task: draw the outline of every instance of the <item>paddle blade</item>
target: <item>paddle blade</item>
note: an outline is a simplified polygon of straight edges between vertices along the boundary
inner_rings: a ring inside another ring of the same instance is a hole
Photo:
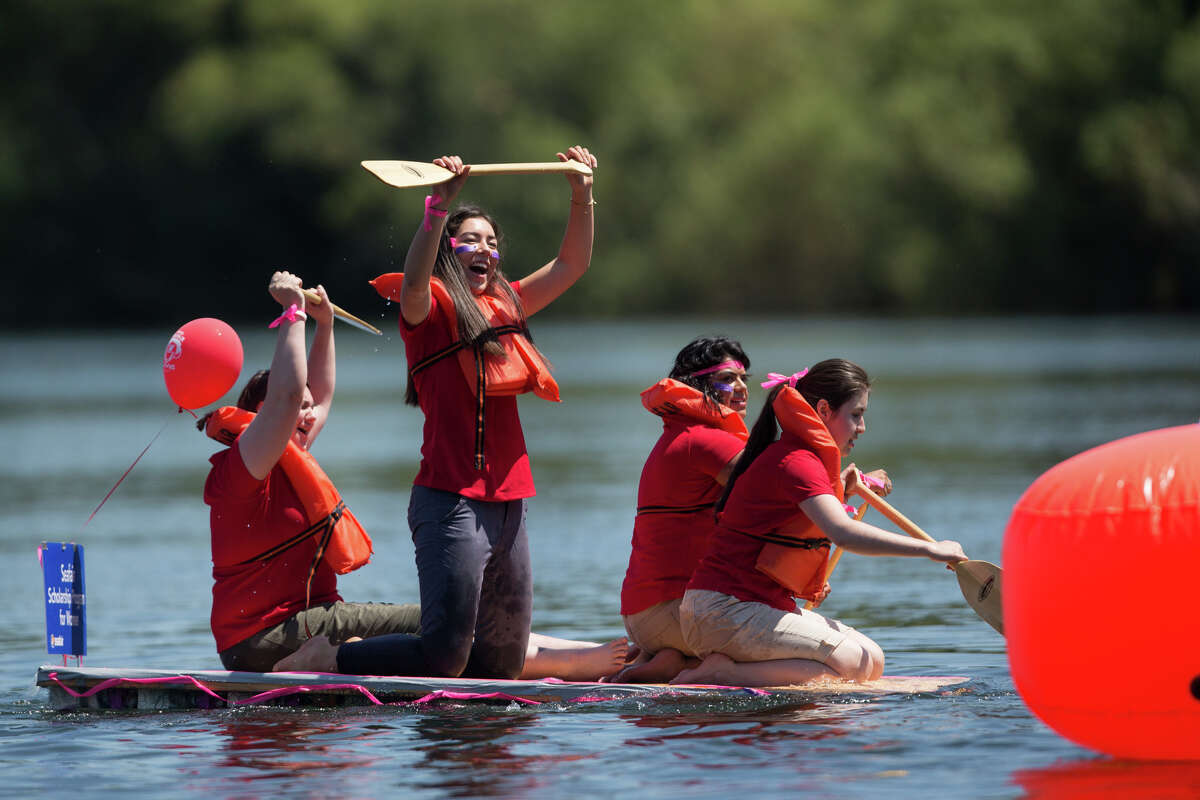
[[[1004,635],[1002,607],[1002,571],[1000,567],[985,561],[968,560],[954,565],[960,587],[965,599],[974,611],[1000,634]]]
[[[388,185],[399,188],[437,185],[453,178],[455,173],[431,163],[407,161],[362,161],[362,166]]]

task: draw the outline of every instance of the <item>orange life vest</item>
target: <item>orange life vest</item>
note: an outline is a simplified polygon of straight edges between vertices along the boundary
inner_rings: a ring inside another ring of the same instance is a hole
[[[457,312],[452,298],[441,279],[430,277],[430,292],[447,315],[454,342],[409,367],[409,381],[415,374],[448,356],[456,354],[466,382],[477,398],[475,469],[483,469],[484,410],[486,396],[508,396],[531,392],[544,399],[555,402],[560,402],[559,388],[546,361],[533,345],[519,311],[507,297],[487,293],[473,297],[490,326],[473,343],[458,339]],[[389,301],[399,302],[404,273],[386,273],[369,282],[379,294]],[[498,341],[504,350],[503,356],[496,356],[485,352],[483,348],[488,341]]]
[[[745,442],[748,438],[748,433],[741,415],[726,406],[714,402],[700,391],[675,379],[663,378],[641,393],[642,404],[646,409],[660,417],[679,415],[704,425],[725,431]],[[637,506],[636,515],[657,514],[694,514],[704,512],[711,514],[716,502],[696,505],[682,506]]]
[[[748,434],[744,421],[738,413],[726,406],[714,402],[698,390],[675,379],[664,378],[643,391],[641,395],[643,405],[646,409],[659,416],[680,415],[733,434],[745,442]]]
[[[371,539],[345,504],[334,486],[312,455],[290,440],[278,462],[301,502],[311,527],[267,551],[241,563],[246,564],[269,559],[312,536],[320,535],[320,539],[308,579],[310,585],[317,564],[323,558],[336,573],[345,574],[368,563],[373,551]],[[213,411],[206,426],[206,435],[230,447],[256,416],[253,412],[226,406]]]
[[[763,546],[755,567],[798,597],[811,600],[823,589],[831,543],[821,530],[802,512],[772,534],[773,541]],[[777,395],[772,405],[777,420],[783,430],[798,437],[817,454],[829,477],[838,501],[844,501],[844,492],[840,474],[841,454],[828,429],[812,407],[799,392],[790,387],[784,387]]]

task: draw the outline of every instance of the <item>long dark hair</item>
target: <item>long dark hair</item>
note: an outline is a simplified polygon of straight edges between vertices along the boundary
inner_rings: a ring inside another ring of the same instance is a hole
[[[265,399],[267,392],[270,370],[264,369],[258,371],[248,379],[241,392],[236,404],[239,409],[255,412]],[[197,420],[196,426],[199,431],[205,431],[208,422],[213,412],[210,412]]]
[[[863,368],[845,359],[836,358],[824,360],[813,366],[797,383],[796,389],[814,409],[823,398],[835,412],[861,392],[871,389],[871,380]],[[727,481],[724,491],[715,509],[719,512],[723,509],[735,483],[757,457],[771,444],[778,439],[780,430],[773,406],[774,400],[787,384],[780,384],[771,390],[758,417],[751,430],[742,455]]]
[[[673,366],[668,376],[702,392],[710,403],[716,405],[720,404],[719,393],[712,385],[711,374],[695,376],[694,373],[714,366],[728,360],[738,360],[747,370],[750,366],[750,360],[738,341],[722,336],[699,337],[688,343],[677,355]]]
[[[494,337],[488,338],[489,323],[475,301],[461,265],[450,242],[451,237],[456,237],[463,223],[469,218],[481,218],[490,224],[497,237],[497,249],[503,252],[504,239],[498,223],[490,213],[475,205],[463,205],[454,209],[448,216],[439,242],[432,275],[443,282],[454,304],[459,341],[474,343],[482,336],[484,353],[503,357],[504,348]],[[523,305],[498,264],[484,293],[507,299],[516,310],[521,325],[525,325],[526,319]],[[405,401],[408,405],[418,406],[416,387],[410,375],[406,384]]]

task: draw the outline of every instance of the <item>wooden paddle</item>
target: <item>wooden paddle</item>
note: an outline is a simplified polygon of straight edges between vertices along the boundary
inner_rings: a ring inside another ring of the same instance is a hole
[[[381,331],[363,320],[353,315],[334,304],[332,307],[334,316],[342,320],[355,327],[375,335],[382,335]],[[304,288],[303,293],[307,303],[318,305],[322,302],[320,297],[317,293]]]
[[[361,162],[362,166],[388,185],[399,188],[406,188],[437,185],[455,177],[455,172],[427,162],[376,160]],[[593,174],[590,167],[574,160],[562,162],[491,164],[472,164],[470,174],[474,176],[485,175],[535,174],[557,174],[576,173],[586,175]]]
[[[1002,568],[988,562],[969,560],[952,565],[964,597],[973,610],[1003,636],[1002,593]],[[932,542],[936,541],[882,498],[860,483],[854,490],[871,505],[910,536]]]
[[[827,582],[837,564],[844,552],[844,548],[839,548],[831,555],[825,574],[825,582]],[[861,521],[869,505],[867,502],[859,507],[854,516],[855,520]],[[807,610],[811,610],[816,607],[814,601],[809,600],[804,607]]]

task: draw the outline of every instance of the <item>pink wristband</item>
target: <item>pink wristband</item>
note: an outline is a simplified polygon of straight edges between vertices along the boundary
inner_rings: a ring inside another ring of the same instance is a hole
[[[430,219],[431,216],[441,218],[447,216],[448,210],[438,209],[434,207],[436,202],[443,198],[438,197],[436,201],[433,195],[428,195],[425,199],[425,214],[423,218],[424,226],[424,231],[432,231],[432,225]]]
[[[277,318],[269,324],[268,328],[276,328],[285,320],[289,321],[306,320],[307,316],[304,311],[298,309],[297,305],[293,303]]]

